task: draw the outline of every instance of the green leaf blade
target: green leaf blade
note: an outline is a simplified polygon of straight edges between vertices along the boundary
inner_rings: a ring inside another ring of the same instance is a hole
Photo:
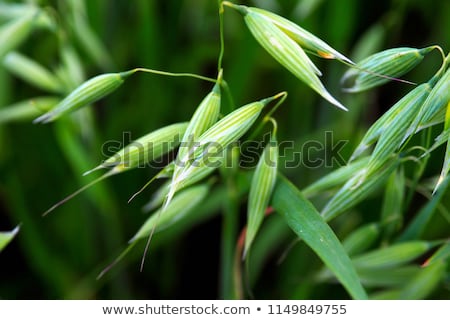
[[[446,192],[450,179],[446,178],[437,192],[432,199],[423,206],[398,238],[399,242],[407,241],[415,239],[420,239],[425,231],[427,226],[429,222],[432,218],[438,206]]]
[[[375,223],[370,223],[359,228],[355,230],[346,237],[342,242],[342,244],[349,256],[352,256],[363,252],[372,246],[378,238],[380,234],[380,226]]]
[[[433,246],[432,243],[421,241],[410,241],[375,250],[359,255],[352,260],[356,268],[385,269],[402,265],[407,263],[416,259],[428,251]]]
[[[430,295],[434,291],[441,280],[445,277],[446,265],[443,261],[438,261],[438,262],[424,268],[414,277],[411,280],[401,291],[399,295],[398,299],[403,300],[414,300],[423,299]]]
[[[450,256],[450,240],[445,243],[423,264],[423,267],[426,267],[438,262],[442,261],[444,262],[448,260]]]
[[[305,199],[298,189],[289,182],[286,178],[279,176],[278,181],[275,187],[272,202],[274,207],[284,218],[293,231],[310,247],[333,272],[354,299],[368,299],[367,295],[360,281],[351,261],[338,239],[332,230],[309,201]]]
[[[440,176],[433,193],[435,193],[439,188],[446,177],[447,177],[450,170],[450,135],[447,140],[447,143],[445,155],[443,167]],[[444,131],[448,131],[450,127],[450,100],[447,105],[447,108],[445,120]]]

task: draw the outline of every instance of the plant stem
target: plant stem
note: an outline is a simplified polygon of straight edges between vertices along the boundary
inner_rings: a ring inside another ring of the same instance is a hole
[[[222,4],[222,0],[218,0],[219,12],[219,22],[220,42],[220,50],[218,60],[218,70],[219,72],[222,68],[222,64],[224,53],[225,48],[224,47],[224,23],[223,19],[224,9]]]
[[[227,168],[225,172],[224,171],[227,187],[227,197],[224,204],[222,230],[221,250],[220,295],[221,299],[238,299],[238,294],[234,280],[234,273],[235,247],[237,238],[239,209],[238,193],[232,172],[232,168]]]
[[[226,178],[227,184],[227,200],[224,205],[222,229],[221,252],[221,265],[220,294],[222,299],[237,299],[239,296],[235,289],[236,287],[234,274],[235,264],[235,244],[237,235],[238,221],[238,215],[239,211],[238,204],[238,195],[231,170],[226,170],[228,174]],[[221,73],[224,53],[224,36],[223,17],[224,9],[222,4],[222,0],[218,0],[219,12],[220,50],[218,60],[218,69]],[[226,94],[229,105],[229,113],[235,109],[235,104],[229,87],[226,81],[220,78],[220,83]]]
[[[221,82],[221,86],[224,90],[229,104],[229,108],[228,113],[231,112],[236,109],[236,104],[235,106],[234,100],[228,85],[226,81],[222,79]]]
[[[263,128],[266,123],[270,121],[272,121],[272,115],[277,109],[285,100],[287,97],[287,92],[282,92],[272,97],[273,99],[277,99],[281,97],[281,98],[276,104],[267,114],[250,136],[248,140],[251,140],[258,135]],[[274,126],[275,130],[277,129]]]
[[[189,77],[198,79],[214,83],[216,83],[216,79],[211,78],[191,73],[175,73],[157,70],[145,68],[136,68],[131,70],[131,72],[143,72],[168,76],[179,77]]]
[[[415,172],[410,189],[405,200],[404,201],[404,207],[403,211],[406,213],[410,205],[419,183],[419,181],[423,174],[426,168],[428,161],[430,157],[428,156],[423,159],[423,160],[419,162],[419,167]],[[429,128],[423,132],[421,138],[421,145],[424,146],[425,144],[426,148],[428,148],[431,142],[431,128]]]

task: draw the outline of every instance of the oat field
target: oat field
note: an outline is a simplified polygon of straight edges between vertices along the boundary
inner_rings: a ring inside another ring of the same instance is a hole
[[[443,0],[420,1],[384,0],[378,2],[306,0],[191,1],[21,0],[0,0],[0,267],[0,299],[450,299],[450,291],[450,23],[450,2]]]

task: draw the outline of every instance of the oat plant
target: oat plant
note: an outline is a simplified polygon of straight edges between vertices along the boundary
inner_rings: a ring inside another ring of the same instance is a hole
[[[450,220],[448,190],[450,165],[450,52],[441,38],[419,45],[385,47],[388,32],[400,29],[395,20],[366,27],[366,34],[353,33],[357,44],[339,44],[335,35],[352,23],[352,9],[345,13],[322,1],[296,1],[293,7],[276,0],[267,9],[254,0],[251,6],[229,1],[191,3],[138,1],[134,4],[71,0],[55,2],[49,1],[0,2],[0,82],[2,89],[0,116],[0,140],[3,146],[1,190],[8,216],[0,221],[1,231],[21,224],[21,231],[0,232],[1,266],[10,269],[25,259],[46,290],[42,298],[176,298],[393,299],[449,298]],[[0,288],[0,296],[25,298],[29,293],[22,286],[8,294],[2,292],[16,286],[17,276]],[[324,22],[314,10],[336,14],[319,33],[309,21]],[[389,99],[377,100],[377,93],[389,92]]]

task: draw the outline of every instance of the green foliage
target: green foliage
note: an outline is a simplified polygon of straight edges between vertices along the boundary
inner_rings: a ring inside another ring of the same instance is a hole
[[[332,230],[310,202],[290,183],[281,177],[274,192],[273,207],[281,213],[292,230],[314,250],[322,260],[336,275],[336,276],[347,289],[352,297],[356,299],[367,299],[367,295],[362,286],[352,263],[338,239],[334,234]]]
[[[10,230],[20,223],[22,231],[0,232],[1,281],[0,298],[106,299],[193,298],[342,299],[448,299],[450,216],[449,178],[450,156],[450,71],[448,1],[371,3],[366,6],[355,0],[333,2],[304,0],[263,2],[248,1],[243,5],[226,1],[136,1],[132,4],[120,1],[0,1],[0,196],[1,200],[0,230]],[[426,28],[412,34],[407,26],[417,25],[417,14]],[[139,259],[148,256],[143,272],[139,273]],[[102,176],[96,169],[109,169]],[[143,217],[141,210],[154,213]]]

